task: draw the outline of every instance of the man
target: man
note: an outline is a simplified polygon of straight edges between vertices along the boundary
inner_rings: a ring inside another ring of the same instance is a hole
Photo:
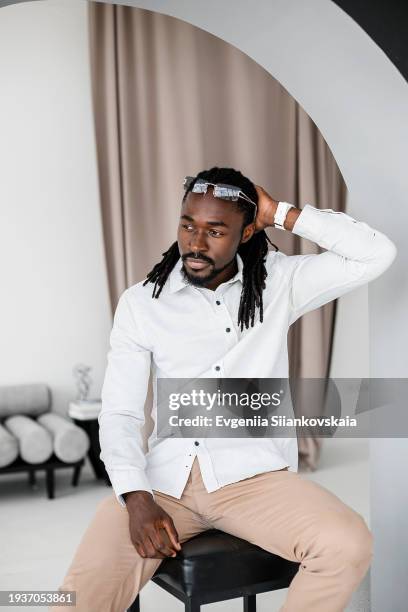
[[[396,254],[395,246],[385,235],[345,214],[306,205],[302,210],[275,200],[239,172],[228,168],[214,168],[186,178],[177,239],[145,279],[125,291],[120,297],[114,319],[99,421],[102,454],[115,493],[99,505],[96,515],[85,533],[61,589],[77,591],[77,610],[85,612],[123,612],[153,574],[163,558],[176,555],[183,542],[202,531],[214,527],[248,540],[271,552],[300,563],[299,571],[291,583],[282,612],[337,612],[343,610],[368,569],[372,555],[372,535],[362,517],[332,493],[297,473],[297,439],[249,438],[158,438],[156,428],[150,438],[148,455],[144,455],[141,434],[149,374],[152,366],[155,396],[152,415],[156,419],[156,378],[263,378],[288,377],[287,331],[300,316],[379,276],[390,265]],[[313,241],[326,250],[320,254],[289,256],[268,249],[265,228],[271,225]]]

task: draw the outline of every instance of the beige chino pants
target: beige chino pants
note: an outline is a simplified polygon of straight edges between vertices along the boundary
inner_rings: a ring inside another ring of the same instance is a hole
[[[183,496],[179,499],[155,491],[156,502],[173,518],[181,543],[206,529],[216,528],[242,538],[284,558],[299,562],[299,569],[288,590],[286,601],[280,612],[340,612],[344,610],[352,594],[364,577],[371,562],[373,538],[362,516],[346,505],[334,494],[297,473],[284,470],[266,472],[224,487],[212,493],[207,492],[203,483],[198,461],[196,457]],[[123,612],[131,605],[137,594],[149,580],[162,560],[140,558],[130,539],[127,508],[120,506],[113,493],[98,505],[95,516],[83,536],[60,590],[76,590],[76,612]],[[52,607],[53,612],[65,612],[67,607]]]

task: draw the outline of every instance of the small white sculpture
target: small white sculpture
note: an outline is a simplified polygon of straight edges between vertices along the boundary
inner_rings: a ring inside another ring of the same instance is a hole
[[[93,369],[89,366],[82,364],[77,364],[73,369],[73,373],[77,381],[77,387],[78,391],[76,401],[87,401],[89,392],[92,380],[88,373]]]

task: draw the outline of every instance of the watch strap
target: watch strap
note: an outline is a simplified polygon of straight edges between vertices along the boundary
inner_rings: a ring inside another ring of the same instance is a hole
[[[290,208],[295,206],[291,204],[286,202],[279,202],[274,216],[274,226],[278,229],[284,230],[284,222],[286,218],[288,212]]]

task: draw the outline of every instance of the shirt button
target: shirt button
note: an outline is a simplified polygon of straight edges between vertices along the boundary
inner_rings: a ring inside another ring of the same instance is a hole
[[[215,366],[215,370],[218,371],[220,370],[220,366]]]
[[[222,303],[218,300],[216,300],[216,304],[219,305]]]
[[[200,442],[196,441],[193,443],[197,446],[200,444],[198,443]]]
[[[230,332],[231,330],[228,326],[226,329],[226,332]]]

